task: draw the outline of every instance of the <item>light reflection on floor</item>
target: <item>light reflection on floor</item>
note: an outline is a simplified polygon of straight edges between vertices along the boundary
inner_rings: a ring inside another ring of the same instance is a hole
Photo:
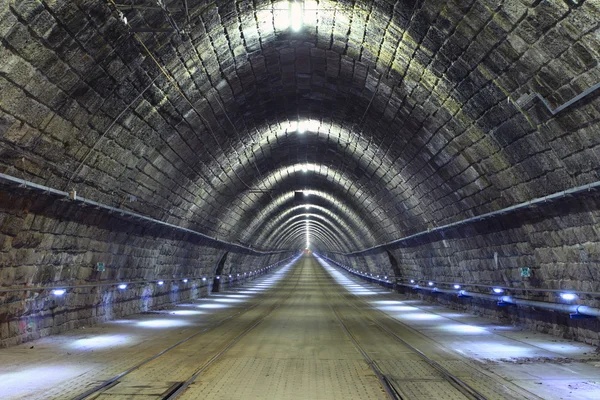
[[[0,373],[0,393],[2,398],[8,398],[14,396],[19,396],[19,398],[26,398],[21,396],[26,388],[38,386],[41,378],[46,386],[51,387],[67,379],[72,378],[80,374],[87,369],[84,365],[49,364],[44,366],[39,366],[28,368],[21,368],[17,371],[5,373]]]
[[[151,328],[166,328],[179,327],[189,325],[189,323],[183,320],[175,319],[150,319],[152,320],[139,321],[136,325],[140,327]]]
[[[202,311],[192,310],[173,310],[175,311],[170,311],[167,313],[174,315],[184,316],[195,315],[200,315],[204,313]]]
[[[122,335],[116,334],[114,335],[97,335],[89,337],[76,340],[69,343],[68,347],[70,348],[82,350],[91,349],[96,349],[126,345],[131,341],[131,337],[127,335]]]
[[[508,364],[496,364],[501,375],[509,375],[518,360],[528,360],[538,357],[544,359],[567,357],[575,355],[581,359],[585,359],[584,349],[590,350],[591,346],[576,342],[558,343],[554,336],[532,333],[513,326],[497,324],[486,319],[469,314],[462,313],[416,299],[406,299],[397,294],[398,300],[385,299],[379,286],[365,281],[325,262],[320,259],[321,263],[334,279],[352,293],[359,295],[366,293],[376,294],[373,300],[367,300],[371,305],[401,322],[418,330],[433,340],[463,356],[485,362],[492,360],[496,362],[507,362]],[[600,398],[600,390],[593,388],[584,398]],[[542,377],[547,375],[543,364],[534,366]],[[592,373],[587,365],[580,365],[581,370],[588,374]],[[556,386],[547,393],[553,393],[559,386]],[[582,375],[580,379],[588,379],[587,375]],[[553,379],[550,375],[545,379]],[[568,388],[567,393],[572,393]],[[553,384],[550,380],[547,384]]]
[[[436,327],[437,329],[453,333],[474,334],[491,334],[488,330],[484,328],[476,326],[464,324],[444,324]]]
[[[260,277],[244,282],[244,286],[229,288],[225,291],[206,297],[175,304],[171,308],[132,315],[125,319],[118,319],[92,327],[84,327],[58,335],[48,337],[10,349],[0,349],[0,398],[35,398],[39,399],[44,398],[45,390],[55,386],[60,386],[65,380],[72,380],[98,368],[95,364],[85,364],[85,360],[93,360],[91,354],[106,354],[112,357],[111,349],[126,354],[134,349],[144,349],[144,343],[160,339],[165,332],[170,335],[169,329],[186,328],[191,333],[205,320],[204,316],[238,306],[270,290],[284,278],[296,259],[267,276]],[[61,352],[58,363],[53,361],[57,358],[53,355],[53,348],[66,350],[66,355]],[[19,363],[19,369],[15,370],[9,363],[14,361]],[[37,366],[41,363],[47,365]]]
[[[209,309],[213,309],[228,308],[229,306],[225,304],[221,304],[208,303],[204,304],[200,304],[195,307]]]

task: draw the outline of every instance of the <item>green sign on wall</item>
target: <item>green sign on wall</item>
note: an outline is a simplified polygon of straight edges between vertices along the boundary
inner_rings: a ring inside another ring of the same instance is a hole
[[[530,268],[526,267],[522,267],[524,268],[520,268],[520,271],[521,277],[530,277],[531,275],[531,273]]]
[[[98,262],[97,265],[97,271],[101,272],[105,271],[105,264],[102,262]]]

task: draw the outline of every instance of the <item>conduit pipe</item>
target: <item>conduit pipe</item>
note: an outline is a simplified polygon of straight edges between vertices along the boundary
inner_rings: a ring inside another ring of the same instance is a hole
[[[182,281],[187,278],[189,283],[193,286],[193,282],[189,281],[197,281],[206,282],[195,286],[201,288],[209,285],[209,282],[213,281],[215,277],[224,277],[229,275],[227,274],[220,274],[222,275],[196,277],[164,278],[159,278],[151,280],[114,281],[108,282],[101,282],[77,285],[68,285],[28,287],[16,287],[0,288],[0,293],[4,293],[28,291],[47,291],[57,289],[93,288],[98,287],[117,286],[121,284],[133,285],[146,284],[152,284],[161,281],[166,282],[179,282],[186,283]],[[261,272],[268,273],[268,270],[289,261],[293,256],[290,257],[254,271],[249,271],[247,276],[250,277],[253,275],[262,275]]]
[[[600,89],[600,82],[585,90],[563,104],[554,109],[553,110],[548,101],[539,93],[535,92],[524,96],[519,99],[515,102],[520,108],[526,106],[536,98],[540,100],[552,115],[555,115],[587,96],[599,89]]]
[[[511,296],[493,295],[475,292],[469,292],[465,290],[449,289],[441,289],[436,287],[422,286],[410,284],[399,283],[396,285],[418,290],[428,291],[434,293],[442,293],[466,297],[479,298],[491,301],[515,305],[526,306],[555,311],[570,313],[573,315],[577,315],[595,317],[600,317],[600,309],[593,307],[583,305],[554,303],[515,298]],[[352,274],[361,277],[382,282],[382,283],[387,281],[364,276],[362,274],[353,272],[348,268],[333,260],[325,256],[318,255],[337,265]]]
[[[411,288],[417,290],[429,291],[435,293],[443,293],[457,295],[464,297],[480,298],[492,301],[515,305],[534,307],[549,310],[596,317],[600,317],[600,309],[598,308],[574,304],[564,304],[538,301],[516,298],[509,296],[497,296],[475,292],[469,292],[465,290],[459,290],[441,289],[433,287],[424,287],[406,284],[398,284],[398,285]]]
[[[352,257],[364,255],[381,251],[388,247],[396,245],[435,233],[439,233],[451,229],[503,215],[523,210],[549,202],[554,201],[568,197],[571,197],[595,190],[600,189],[600,181],[596,181],[585,185],[575,187],[562,191],[507,207],[499,210],[483,214],[433,228],[400,238],[389,242],[353,252],[347,253],[336,252],[330,251],[334,254],[339,254]]]
[[[269,255],[293,252],[295,250],[276,250],[268,251],[258,250],[245,246],[223,240],[186,228],[149,217],[133,212],[114,207],[77,196],[75,199],[69,200],[75,203],[100,209],[126,217],[132,218],[199,237],[207,241],[209,247],[225,247],[234,252],[247,254],[260,255]],[[0,172],[0,182],[16,185],[32,190],[64,198],[70,198],[70,194],[66,192],[1,173]]]

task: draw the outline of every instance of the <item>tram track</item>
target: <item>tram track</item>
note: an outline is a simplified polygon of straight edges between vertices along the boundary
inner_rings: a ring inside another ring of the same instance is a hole
[[[117,385],[121,379],[134,372],[139,370],[173,350],[187,343],[203,334],[210,332],[226,323],[238,318],[263,305],[286,287],[277,287],[272,293],[261,300],[239,311],[217,321],[185,338],[118,374],[108,379],[73,398],[73,400],[81,400],[88,399],[103,392]],[[199,375],[207,369],[234,345],[263,321],[267,316],[280,307],[282,303],[290,297],[294,290],[298,286],[304,265],[299,273],[294,272],[298,277],[293,288],[286,297],[278,301],[259,317],[253,320],[246,329],[232,340],[231,340],[218,352],[197,370],[193,373],[189,379],[172,386],[166,392],[161,398],[161,400],[174,399],[178,397]]]
[[[391,330],[372,318],[366,315],[351,301],[343,294],[337,291],[336,295],[343,299],[345,303],[357,311],[364,318],[371,322],[383,332],[418,356],[430,366],[440,376],[462,394],[465,399],[474,400],[488,400],[487,397],[453,374],[443,367],[438,363],[400,337]],[[390,399],[397,400],[405,400],[415,398],[409,394],[403,393],[403,389],[394,384],[392,378],[388,377],[370,354],[364,348],[351,330],[341,314],[332,303],[328,294],[324,290],[324,295],[327,300],[329,306],[346,334],[378,378],[383,388]],[[329,274],[325,273],[326,279],[334,285],[330,286],[339,286]]]
[[[198,369],[189,379],[182,383],[180,387],[174,392],[163,398],[163,400],[173,400],[177,398],[193,383],[198,379],[198,377],[207,370],[217,361],[230,349],[240,341],[244,337],[253,330],[270,315],[275,311],[280,308],[282,304],[290,298],[297,288],[301,278],[305,266],[303,262],[299,273],[295,272],[297,276],[294,286],[284,298],[275,304],[270,310],[257,320],[250,326],[232,340],[223,348]]]
[[[356,310],[360,316],[378,328],[396,341],[408,348],[442,376],[455,388],[461,392],[467,399],[485,400],[489,398],[487,396],[464,381],[430,357],[424,352],[400,336],[392,329],[371,316],[367,312],[356,305],[356,300],[364,305],[368,311],[374,312],[396,325],[400,325],[402,329],[409,330],[415,335],[422,336],[422,334],[410,327],[403,324],[386,313],[374,307],[358,295],[351,293],[343,293],[337,292],[339,296],[345,299],[346,303]],[[511,395],[511,397],[501,397],[504,398],[522,399],[525,395],[530,399],[537,399],[542,400],[542,398],[527,390],[517,387],[512,387],[509,382],[497,382],[497,386],[502,388],[496,391]],[[328,274],[330,279],[333,281],[333,277]],[[497,380],[492,377],[487,377],[493,380]],[[511,387],[507,386],[508,383]]]

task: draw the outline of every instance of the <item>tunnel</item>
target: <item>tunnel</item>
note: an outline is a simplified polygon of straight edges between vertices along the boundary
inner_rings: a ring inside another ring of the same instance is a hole
[[[600,0],[0,0],[0,399],[599,399],[600,387]]]

